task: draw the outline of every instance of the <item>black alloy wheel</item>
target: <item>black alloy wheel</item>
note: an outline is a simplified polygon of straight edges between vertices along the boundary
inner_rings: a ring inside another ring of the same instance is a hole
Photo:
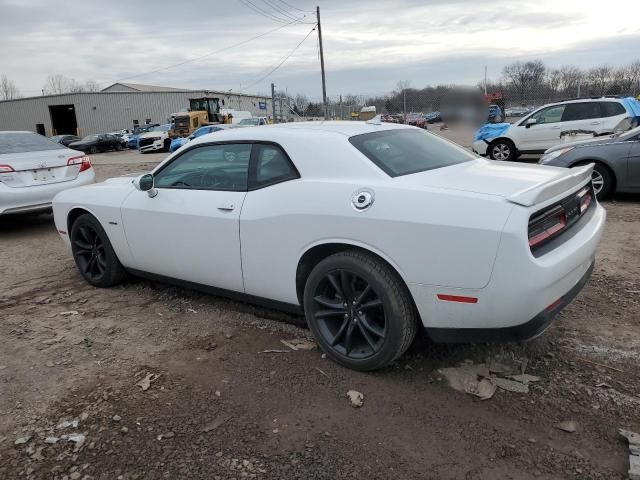
[[[90,153],[92,154],[96,154],[98,151],[97,147],[94,145],[90,147]]]
[[[318,285],[313,299],[315,307],[312,313],[316,321],[321,334],[328,344],[339,353],[349,358],[360,359],[370,357],[379,351],[384,343],[387,329],[387,319],[382,301],[368,282],[351,271],[342,269],[329,272]]]
[[[104,275],[107,267],[106,263],[105,246],[103,241],[96,229],[91,225],[81,225],[75,231],[72,239],[73,251],[78,266],[83,276],[92,282],[98,282]]]
[[[89,283],[98,287],[108,287],[122,282],[126,277],[126,273],[119,261],[104,230],[97,219],[89,214],[83,214],[73,224],[70,234],[71,247],[75,262],[83,278]]]
[[[397,272],[385,262],[371,254],[355,250],[346,250],[326,257],[314,267],[306,281],[303,301],[306,320],[321,349],[333,360],[351,369],[365,371],[380,369],[392,363],[404,353],[411,344],[417,331],[418,317],[411,295]]]

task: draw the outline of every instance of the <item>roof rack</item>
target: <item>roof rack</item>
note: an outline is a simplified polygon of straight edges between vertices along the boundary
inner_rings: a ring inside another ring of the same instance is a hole
[[[609,98],[620,99],[625,98],[621,95],[600,95],[598,96],[580,97],[566,98],[559,101],[560,102],[572,101],[581,100],[594,100],[604,98]]]

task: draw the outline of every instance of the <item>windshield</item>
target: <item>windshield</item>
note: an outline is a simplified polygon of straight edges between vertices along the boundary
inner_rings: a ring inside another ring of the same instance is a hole
[[[7,154],[62,149],[67,148],[53,141],[41,135],[29,132],[12,132],[4,133],[0,132],[0,154]]]
[[[258,125],[259,121],[257,118],[245,118],[247,119],[243,119],[238,123],[241,125]]]
[[[354,136],[349,138],[349,142],[375,164],[391,177],[400,176],[457,164],[475,159],[473,155],[464,149],[436,136],[421,130],[407,129],[394,129]]]
[[[57,136],[53,136],[49,137],[49,139],[55,142],[60,142],[58,141],[64,137],[61,135],[55,135]]]
[[[167,132],[170,130],[171,126],[171,124],[167,124],[163,125],[157,126],[148,131],[156,131]]]
[[[82,141],[93,141],[98,140],[98,136],[96,135],[90,135],[83,138],[82,137]]]

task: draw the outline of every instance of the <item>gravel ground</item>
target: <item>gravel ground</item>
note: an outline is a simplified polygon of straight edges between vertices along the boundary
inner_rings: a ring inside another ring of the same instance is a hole
[[[56,234],[50,215],[5,218],[0,224],[0,479],[144,479],[167,478],[212,479],[340,479],[344,478],[397,479],[625,479],[628,466],[628,448],[616,432],[621,427],[640,432],[640,221],[640,196],[621,196],[604,204],[610,215],[591,282],[542,337],[525,345],[435,345],[422,337],[394,367],[368,374],[349,371],[323,358],[318,349],[290,351],[280,341],[309,336],[301,318],[134,278],[119,288],[95,289],[82,281],[68,252]],[[525,394],[499,390],[487,401],[452,390],[437,369],[495,359],[527,359],[526,372],[540,377]],[[148,169],[164,156],[125,152],[97,155],[94,164],[99,178]],[[352,389],[364,393],[364,406],[354,409],[345,393]],[[576,432],[569,433],[556,428],[559,422],[575,420]],[[136,385],[148,377],[149,389]]]

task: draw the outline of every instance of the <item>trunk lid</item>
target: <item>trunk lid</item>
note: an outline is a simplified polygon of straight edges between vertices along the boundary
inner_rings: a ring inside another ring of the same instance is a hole
[[[37,186],[74,180],[78,176],[80,169],[80,164],[68,165],[70,159],[84,156],[84,153],[68,149],[51,150],[15,153],[0,155],[0,165],[10,166],[14,171],[0,174],[0,182],[9,187],[15,188]]]
[[[570,169],[546,166],[477,159],[472,161],[450,166],[395,178],[394,181],[400,182],[408,186],[424,186],[499,196],[511,202],[525,206],[535,205],[571,189],[588,183],[591,177],[592,165]]]

